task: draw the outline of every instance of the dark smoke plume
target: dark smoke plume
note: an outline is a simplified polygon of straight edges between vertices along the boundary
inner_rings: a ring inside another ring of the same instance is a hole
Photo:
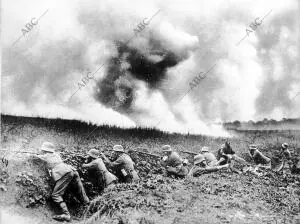
[[[150,89],[157,89],[165,78],[167,69],[177,65],[180,61],[180,57],[173,52],[162,48],[160,44],[152,41],[151,47],[147,53],[143,53],[138,49],[129,46],[121,42],[116,43],[118,53],[117,57],[113,57],[109,59],[109,63],[106,75],[104,79],[100,80],[97,86],[98,90],[95,97],[101,103],[107,106],[115,109],[119,111],[130,112],[130,108],[131,104],[135,98],[136,87],[135,83],[137,80],[145,82]]]

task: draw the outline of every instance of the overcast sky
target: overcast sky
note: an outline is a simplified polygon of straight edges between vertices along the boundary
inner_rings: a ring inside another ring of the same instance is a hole
[[[201,0],[156,1],[86,0],[82,1],[2,0],[2,54],[1,107],[2,113],[17,115],[51,117],[58,117],[117,125],[122,127],[141,126],[157,127],[163,130],[221,135],[225,133],[220,128],[210,124],[217,121],[240,120],[256,120],[265,118],[300,117],[299,31],[299,0],[274,1],[270,0],[222,0],[199,1]],[[191,82],[201,72],[207,74],[191,91]],[[31,22],[35,23],[39,17],[38,24],[26,29],[26,24]],[[140,32],[134,32],[138,25],[144,22]],[[88,75],[94,79],[85,79],[85,87],[81,79]],[[260,25],[249,27],[255,21]]]

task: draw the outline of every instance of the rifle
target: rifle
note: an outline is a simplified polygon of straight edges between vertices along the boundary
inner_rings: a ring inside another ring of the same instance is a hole
[[[22,151],[12,150],[4,149],[0,149],[0,151],[12,152],[19,153],[23,153],[34,154],[38,155],[39,153],[31,151]]]
[[[197,153],[189,151],[181,151],[179,152],[186,153],[192,155],[198,155],[200,153]]]
[[[158,155],[145,152],[136,150],[130,150],[127,152],[131,153],[129,152],[133,152],[146,155],[151,156],[155,158],[159,158],[159,159],[162,157]]]

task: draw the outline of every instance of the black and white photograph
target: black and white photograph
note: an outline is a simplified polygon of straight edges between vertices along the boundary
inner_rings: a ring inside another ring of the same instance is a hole
[[[1,0],[1,136],[0,159],[0,224],[215,224],[300,224],[300,0],[294,0],[112,0]]]

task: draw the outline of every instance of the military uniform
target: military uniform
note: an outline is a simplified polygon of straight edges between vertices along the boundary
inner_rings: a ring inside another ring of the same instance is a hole
[[[46,165],[51,174],[51,176],[55,184],[53,191],[51,195],[52,198],[54,202],[59,203],[63,202],[63,198],[62,197],[64,194],[66,189],[71,182],[75,185],[77,186],[78,192],[80,196],[80,200],[85,204],[89,202],[89,200],[86,194],[81,181],[78,173],[75,168],[70,165],[64,163],[58,153],[50,153],[52,154],[38,155],[37,157],[46,162]]]
[[[130,156],[125,153],[122,153],[114,162],[110,162],[109,164],[112,169],[114,169],[122,181],[127,182],[127,183],[138,180],[140,179],[137,173],[134,168],[134,163],[131,158]]]
[[[191,175],[195,177],[208,173],[215,172],[224,168],[226,168],[228,167],[228,163],[227,165],[218,166],[217,167],[216,162],[218,162],[215,158],[213,154],[211,153],[213,156],[211,156],[209,152],[207,152],[203,154],[199,154],[194,157],[194,166],[190,172]],[[210,159],[211,165],[208,165],[207,162],[206,158],[208,158]],[[205,158],[205,156],[204,154],[207,154]]]
[[[186,176],[188,172],[187,168],[183,165],[183,160],[179,155],[177,152],[172,151],[171,154],[163,159],[162,164],[164,166],[165,166],[168,173],[177,175],[178,176],[182,177]]]
[[[88,169],[91,172],[93,172],[93,176],[96,176],[98,181],[98,184],[104,187],[106,187],[111,184],[116,182],[117,181],[117,177],[108,171],[106,167],[101,158],[97,158],[89,163],[83,165],[83,167]]]
[[[205,152],[201,155],[203,155],[206,161],[208,166],[213,167],[218,165],[218,161],[214,154],[210,152]]]
[[[218,171],[219,170],[216,166],[214,167],[197,167],[193,169],[192,174],[195,177],[201,176],[201,175],[209,173]]]
[[[242,164],[247,165],[247,162],[242,158],[236,155],[235,151],[230,147],[226,147],[225,143],[224,146],[223,144],[219,150],[218,149],[218,154],[217,154],[219,162],[218,161],[219,165],[223,165],[231,163],[233,164],[232,161],[238,162],[238,163]]]
[[[79,198],[84,204],[88,204],[89,200],[86,194],[78,173],[75,168],[63,162],[59,154],[55,152],[55,147],[52,143],[48,142],[44,142],[41,147],[41,152],[47,153],[43,155],[37,155],[36,157],[46,162],[47,168],[52,178],[55,183],[51,196],[54,202],[58,204],[63,214],[53,216],[53,218],[59,221],[70,221],[70,214],[67,207],[65,202],[63,200],[63,196],[68,186],[71,184],[75,186],[80,197]]]
[[[257,148],[252,155],[250,152],[250,154],[254,161],[256,165],[271,166],[271,159],[262,154]]]
[[[288,148],[281,148],[280,155],[279,155],[281,159],[281,162],[277,170],[277,171],[281,171],[285,168],[286,164],[288,164],[290,168],[291,168],[293,164],[292,163],[290,150],[289,152]]]
[[[224,165],[228,163],[230,163],[231,157],[231,156],[235,154],[235,151],[231,149],[233,148],[228,148],[223,145],[222,145],[220,149],[219,149],[217,154],[218,160],[219,160],[223,159],[222,160],[220,163],[220,165]]]

